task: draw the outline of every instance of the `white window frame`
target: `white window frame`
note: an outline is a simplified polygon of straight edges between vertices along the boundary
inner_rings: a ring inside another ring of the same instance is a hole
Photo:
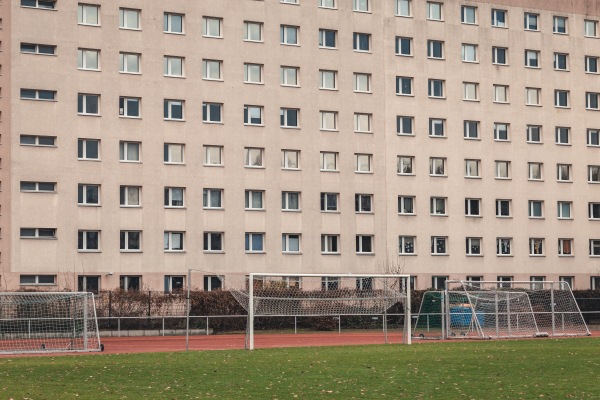
[[[339,153],[326,151],[320,151],[320,172],[339,172]],[[334,164],[333,167],[335,168],[330,168],[331,164],[332,160]]]
[[[223,61],[221,60],[207,59],[203,59],[202,62],[203,80],[219,81],[223,81],[222,72],[222,67]]]
[[[570,257],[574,256],[574,245],[573,247],[574,240],[571,238],[559,238],[558,241],[558,253],[559,257]]]
[[[572,181],[572,165],[570,164],[563,164],[559,163],[558,165],[557,163],[557,181],[560,182],[566,182],[571,183]],[[565,171],[567,176],[564,175]]]
[[[372,114],[368,113],[354,113],[354,133],[372,133]]]
[[[119,234],[119,239],[120,243],[119,248],[120,252],[142,252],[142,231],[136,230],[121,230]],[[137,240],[137,246],[135,245],[130,245],[130,241],[134,241]],[[125,244],[122,248],[121,244]],[[137,234],[137,239],[135,237]]]
[[[555,140],[557,145],[571,145],[571,131],[570,127],[557,126],[556,128],[555,126]]]
[[[78,230],[78,244],[77,248],[78,252],[100,252],[101,236],[101,231],[97,230]],[[96,235],[96,244],[97,245],[93,246],[94,239],[93,239],[92,235]]]
[[[587,146],[590,147],[600,147],[600,129],[587,129]]]
[[[290,87],[300,87],[299,78],[299,67],[289,66],[285,66],[281,65],[280,68],[280,85]],[[290,73],[293,73],[295,83],[291,83],[291,77]]]
[[[413,38],[409,37],[405,37],[397,36],[395,39],[395,54],[398,56],[408,57],[412,57],[413,55]],[[404,47],[403,46],[403,42],[409,43],[408,44],[408,52],[403,51]]]
[[[564,219],[568,220],[573,219],[573,202],[569,201],[558,201],[557,204],[557,218],[560,219]]]
[[[78,184],[78,206],[92,206],[97,207],[101,206],[101,185],[97,184]],[[96,196],[96,201],[88,201],[88,191],[93,195],[95,191]]]
[[[119,8],[119,28],[127,30],[141,30],[141,10],[137,9],[125,8]],[[132,20],[133,17],[136,20]]]
[[[529,256],[534,257],[541,257],[545,256],[545,239],[543,238],[529,238]]]
[[[508,257],[513,255],[513,239],[509,237],[500,237],[496,238],[496,255],[499,257]]]
[[[218,39],[223,38],[223,20],[222,18],[207,16],[202,16],[202,36],[206,38],[216,38]],[[215,33],[215,29],[217,30]]]
[[[245,197],[244,201],[246,211],[265,211],[265,190],[245,190]]]
[[[360,214],[372,214],[374,213],[373,209],[374,205],[373,200],[373,194],[367,194],[355,193],[355,213]]]
[[[163,115],[164,120],[173,121],[185,121],[185,101],[183,100],[168,99],[164,99],[164,105],[163,109],[167,111],[167,115]],[[181,117],[177,118],[173,116],[174,112],[174,108],[176,111],[176,107],[180,107],[181,111]]]
[[[478,11],[477,7],[473,6],[462,5],[461,8],[461,22],[462,24],[473,25],[477,25],[478,23],[477,12]],[[469,17],[471,17],[468,12],[469,11],[473,12],[472,13],[472,19]]]
[[[429,175],[433,177],[447,177],[447,159],[444,157],[430,157],[430,164]]]
[[[163,162],[166,164],[177,164],[182,165],[186,163],[185,158],[185,144],[179,143],[164,143],[163,150]]]
[[[354,72],[354,93],[371,93],[371,74],[365,73],[360,73]]]
[[[101,6],[96,4],[90,4],[78,3],[78,9],[77,13],[78,17],[78,25],[97,26],[101,26],[100,12]],[[88,21],[90,15],[89,11],[95,11],[96,16],[95,19],[95,24],[92,20]]]
[[[87,160],[100,161],[100,139],[78,138],[78,160]],[[94,141],[97,145],[97,157],[88,157],[88,150],[87,145],[93,143]]]
[[[163,21],[163,31],[164,33],[181,35],[185,34],[185,15],[181,13],[164,12]],[[173,19],[176,17],[181,18],[181,30],[179,31],[173,29]]]
[[[477,159],[465,159],[465,178],[474,179],[481,179],[481,160]]]
[[[224,232],[212,232],[204,231],[203,234],[203,253],[224,253],[225,244],[224,243]]]
[[[443,4],[444,3],[435,2],[431,1],[427,1],[426,5],[427,7],[427,20],[436,21],[444,21]]]
[[[263,106],[255,105],[244,105],[244,125],[249,126],[264,126],[263,118],[264,108]],[[258,114],[258,121],[252,121],[257,118],[255,114]]]
[[[78,64],[77,68],[80,70],[97,71],[101,71],[100,64],[100,50],[94,49],[82,48],[78,48],[77,52],[78,52],[77,56]],[[89,55],[95,55],[95,66],[88,66]]]
[[[320,211],[323,213],[340,213],[340,194],[331,192],[320,192]]]
[[[185,252],[185,232],[181,231],[164,231],[164,244],[163,248],[164,252]],[[173,240],[178,235],[180,246],[174,247]]]
[[[588,165],[588,183],[596,184],[600,183],[600,165]]]
[[[512,218],[512,201],[509,199],[496,199],[495,203],[496,205],[496,217],[499,218]],[[503,211],[504,206],[508,206],[508,214],[504,214]]]
[[[397,158],[397,175],[406,175],[415,176],[415,156],[406,156],[398,155]]]
[[[398,215],[407,215],[412,216],[416,215],[416,209],[415,205],[416,201],[416,196],[400,195],[398,197]]]
[[[445,88],[445,80],[439,79],[428,79],[428,97],[438,99],[446,99]]]
[[[396,131],[398,135],[405,136],[415,136],[414,127],[414,117],[410,116],[396,116]]]
[[[245,232],[245,253],[265,253],[265,233],[261,232]],[[260,238],[260,244],[261,244],[260,248],[256,247],[255,249],[255,241],[258,241],[258,238]]]
[[[300,46],[300,37],[299,26],[287,25],[282,24],[280,27],[280,44],[288,46]],[[293,31],[294,37],[290,36]]]
[[[132,162],[137,163],[141,162],[141,142],[125,141],[119,141],[119,162]],[[130,152],[129,154],[129,146],[137,147],[137,159],[129,159]]]
[[[500,85],[494,84],[493,87],[494,97],[493,102],[495,103],[506,104],[510,103],[509,96],[509,86],[507,85]]]
[[[446,256],[449,254],[448,249],[448,236],[431,236],[431,256]],[[442,247],[439,246],[444,246]]]
[[[539,162],[528,162],[528,180],[531,181],[542,181],[544,180],[543,171],[543,163]]]
[[[542,126],[540,125],[527,125],[526,131],[527,135],[527,143],[539,144],[543,143],[542,130]],[[537,130],[537,135],[539,135],[539,140],[534,140],[535,130]]]
[[[540,22],[539,24],[540,16],[541,15],[534,13],[527,12],[525,13],[524,14],[524,27],[525,31],[539,31],[540,27]]]
[[[510,161],[500,160],[496,160],[495,163],[495,179],[502,180],[510,180],[511,178],[511,163]],[[504,171],[506,171],[506,174],[504,174]]]
[[[528,200],[528,217],[531,219],[544,219],[545,215],[544,214],[544,201],[542,200]]]
[[[511,141],[510,136],[510,124],[502,122],[494,122],[494,141],[503,142]]]
[[[410,236],[402,235],[398,237],[398,254],[403,256],[406,255],[416,255],[416,236]]]
[[[328,111],[322,110],[319,112],[320,122],[320,131],[338,131],[338,111]]]
[[[186,204],[185,199],[186,191],[185,187],[165,187],[164,190],[165,197],[164,200],[164,208],[185,208]],[[176,197],[182,197],[179,199]],[[178,204],[179,201],[182,204]],[[177,195],[180,194],[180,196]]]
[[[448,199],[445,197],[437,197],[433,196],[435,197],[430,197],[430,216],[448,216]]]
[[[340,235],[334,234],[321,234],[321,254],[330,254],[335,255],[340,254],[340,249],[341,245],[340,240]]]
[[[480,133],[480,121],[467,120],[463,120],[463,136],[465,140],[479,140],[480,138],[479,131]]]
[[[492,9],[491,12],[491,26],[497,28],[508,28],[508,11],[503,9]],[[499,17],[502,16],[502,18]]]
[[[119,52],[119,73],[126,74],[137,74],[137,75],[141,74],[141,54],[137,53],[123,52]]]
[[[224,210],[223,202],[224,204],[224,190],[219,188],[203,188],[203,209],[212,210]],[[218,201],[218,206],[213,205]]]
[[[300,150],[281,149],[281,154],[282,157],[281,162],[281,170],[301,170],[300,157]]]
[[[585,72],[589,74],[599,74],[600,72],[600,57],[594,56],[590,56],[586,55],[585,58]]]
[[[121,208],[127,208],[131,207],[138,208],[142,206],[142,186],[125,185],[121,185],[120,188],[120,199],[119,203]],[[132,193],[134,193],[137,192],[136,196],[132,196]],[[134,200],[137,195],[137,204]]]
[[[370,255],[374,254],[374,235],[356,235],[356,244],[355,249],[357,255],[366,255],[364,254]]]
[[[141,98],[137,97],[119,96],[119,117],[124,118],[130,118],[137,119],[141,118]],[[137,104],[137,114],[135,111],[135,106],[132,110],[131,107]]]
[[[243,40],[249,42],[263,42],[263,28],[264,24],[262,22],[250,21],[244,21],[244,35]],[[258,29],[258,36],[257,38],[252,35],[255,33],[256,26]],[[254,26],[254,30],[250,29]]]
[[[564,16],[553,16],[553,33],[556,34],[562,35],[566,35],[569,33],[568,26],[568,17]],[[561,25],[560,21],[564,21]]]
[[[570,108],[570,92],[571,91],[567,90],[556,89],[554,92],[554,106],[557,108]]]
[[[244,155],[245,162],[244,164],[245,168],[265,168],[264,155],[265,148],[245,147],[245,157]]]
[[[482,199],[480,198],[465,198],[465,216],[468,217],[481,217],[482,215]]]
[[[301,212],[301,192],[289,191],[282,191],[282,211],[291,212]],[[292,208],[291,206],[293,202],[292,197],[297,196],[296,202],[297,204],[297,208]]]
[[[466,251],[466,256],[479,256],[479,257],[483,256],[482,243],[483,245],[483,238],[479,237],[466,237]]]
[[[478,46],[477,44],[473,44],[464,43],[462,44],[461,57],[463,62],[468,63],[477,63],[479,62],[478,55]]]
[[[301,233],[282,233],[282,254],[301,254]],[[292,248],[293,243],[297,243],[297,248]]]
[[[202,107],[202,119],[203,123],[212,124],[223,124],[223,103],[207,102],[203,102]]]
[[[184,70],[185,58],[183,57],[173,56],[169,56],[165,55],[163,59],[163,76],[168,77],[185,78],[185,68]],[[180,63],[181,68],[181,74],[175,74],[174,71],[173,65],[174,61]]]
[[[244,63],[244,83],[249,84],[264,84],[263,79],[263,65],[254,63]],[[256,74],[258,75],[258,79],[256,79]]]

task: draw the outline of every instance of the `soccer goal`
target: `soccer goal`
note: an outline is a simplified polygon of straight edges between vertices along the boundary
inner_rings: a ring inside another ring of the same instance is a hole
[[[94,298],[92,293],[76,292],[2,292],[0,296],[0,354],[101,351],[102,347],[99,337]]]
[[[365,316],[383,316],[383,331],[387,343],[387,310],[396,305],[400,305],[404,312],[404,342],[410,344],[410,275],[369,275],[349,274],[343,275],[321,274],[290,274],[254,273],[247,276],[222,276],[223,288],[230,291],[239,303],[248,311],[247,348],[254,349],[254,336],[255,318],[270,316],[318,317],[329,316],[335,317],[360,315]]]
[[[445,291],[431,291],[424,294],[413,332],[413,337],[423,339],[474,338],[507,338],[557,336],[571,336],[590,335],[589,331],[569,286],[566,282],[540,281],[536,282],[462,281],[447,281]]]

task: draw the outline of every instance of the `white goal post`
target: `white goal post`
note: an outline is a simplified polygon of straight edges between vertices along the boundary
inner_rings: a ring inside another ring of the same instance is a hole
[[[247,346],[250,350],[254,349],[254,323],[256,317],[273,316],[296,316],[307,317],[357,315],[382,315],[384,332],[387,340],[387,323],[385,317],[388,309],[401,302],[404,307],[404,319],[405,343],[410,344],[411,336],[410,285],[410,275],[398,274],[300,274],[278,273],[252,273],[244,276],[225,275],[221,277],[224,289],[229,291],[248,312]]]
[[[94,297],[92,293],[78,292],[0,292],[0,354],[44,353],[61,352],[78,352],[101,351],[103,347],[100,342]]]

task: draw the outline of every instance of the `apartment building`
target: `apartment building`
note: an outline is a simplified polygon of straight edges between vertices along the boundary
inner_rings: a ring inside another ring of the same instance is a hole
[[[133,0],[0,0],[0,286],[3,290],[39,288],[54,290],[142,289],[173,290],[185,287],[188,269],[196,270],[192,286],[212,290],[220,286],[213,274],[261,272],[312,273],[411,273],[415,288],[442,287],[446,279],[522,281],[565,280],[577,288],[600,288],[600,0],[521,0],[175,0],[164,2]]]

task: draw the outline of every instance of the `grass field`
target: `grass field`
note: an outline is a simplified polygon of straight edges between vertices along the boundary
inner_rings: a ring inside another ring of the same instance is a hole
[[[44,357],[0,358],[0,399],[203,399],[208,398],[231,399],[381,399],[567,399],[600,398],[600,338],[580,338],[576,339],[546,339],[515,341],[455,342],[451,343],[431,342],[412,345],[378,345],[351,347],[328,347],[267,349],[250,352],[243,350],[165,353]]]

